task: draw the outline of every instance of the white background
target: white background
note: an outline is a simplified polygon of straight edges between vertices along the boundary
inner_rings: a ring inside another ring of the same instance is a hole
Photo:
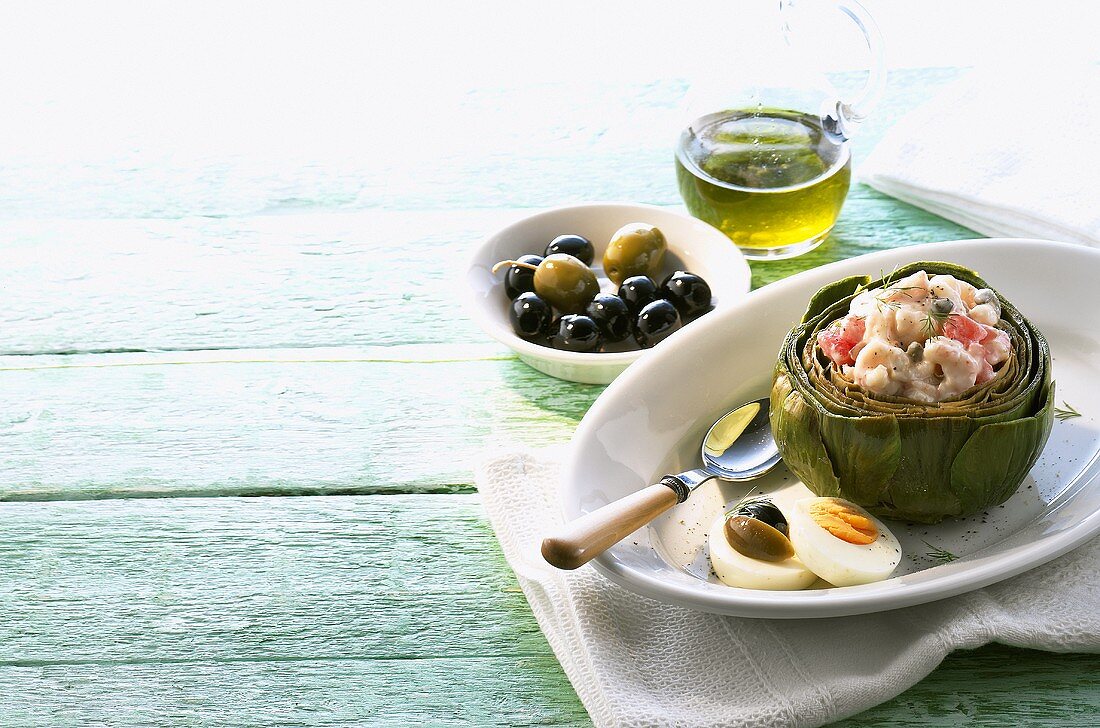
[[[172,184],[195,186],[177,194],[200,199],[199,186],[223,186],[229,199],[239,177],[286,178],[287,197],[305,194],[296,187],[305,167],[325,170],[316,188],[339,176],[382,165],[397,167],[411,159],[428,165],[456,143],[492,145],[468,116],[458,127],[448,126],[448,112],[476,89],[525,88],[538,83],[620,83],[696,75],[738,43],[739,12],[754,0],[705,3],[600,1],[455,3],[418,1],[347,3],[199,2],[5,3],[0,10],[0,215],[97,215],[98,201],[115,195],[112,214],[169,215],[204,210],[210,202],[170,204],[171,189],[142,203],[143,191],[160,184],[149,170],[173,170]],[[1008,60],[1057,69],[1068,55],[1097,58],[1098,5],[1090,2],[1014,2],[946,0],[866,0],[885,34],[891,67],[992,65]],[[839,44],[823,63],[834,68],[861,64],[851,44]],[[523,129],[525,101],[517,93],[515,129]],[[252,211],[260,202],[242,202],[226,211]],[[554,113],[551,104],[536,113]]]

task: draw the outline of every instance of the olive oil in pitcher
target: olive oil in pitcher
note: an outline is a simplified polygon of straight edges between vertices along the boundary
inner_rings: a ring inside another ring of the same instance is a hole
[[[751,258],[779,258],[799,255],[819,245],[832,229],[845,199],[850,183],[850,156],[848,145],[823,131],[819,117],[795,111],[765,108],[749,110],[728,110],[700,117],[682,133],[676,152],[676,169],[680,193],[691,214],[722,230]]]

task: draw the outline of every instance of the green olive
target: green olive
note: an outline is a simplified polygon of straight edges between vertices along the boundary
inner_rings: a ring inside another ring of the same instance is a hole
[[[657,227],[643,223],[631,223],[621,228],[613,235],[609,244],[604,253],[602,262],[605,274],[617,285],[627,278],[637,275],[644,275],[658,279],[667,246],[664,235]]]
[[[747,557],[759,560],[773,562],[783,561],[795,555],[793,546],[787,536],[772,526],[758,519],[744,515],[734,515],[725,521],[725,536],[731,547]]]
[[[534,287],[537,294],[563,313],[581,313],[600,291],[594,272],[580,260],[571,255],[560,253],[547,256],[538,266],[534,274]]]

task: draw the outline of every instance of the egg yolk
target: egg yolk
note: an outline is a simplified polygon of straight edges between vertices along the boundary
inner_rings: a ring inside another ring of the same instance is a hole
[[[839,501],[828,499],[821,499],[811,505],[808,511],[812,519],[820,526],[836,537],[846,542],[859,545],[864,545],[873,543],[878,536],[877,528],[868,518]]]

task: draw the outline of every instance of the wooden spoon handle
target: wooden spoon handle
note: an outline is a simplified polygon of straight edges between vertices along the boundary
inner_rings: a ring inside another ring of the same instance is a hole
[[[571,570],[580,567],[681,501],[680,493],[672,486],[662,481],[616,501],[563,525],[559,532],[542,541],[541,551],[545,561],[560,569]]]

